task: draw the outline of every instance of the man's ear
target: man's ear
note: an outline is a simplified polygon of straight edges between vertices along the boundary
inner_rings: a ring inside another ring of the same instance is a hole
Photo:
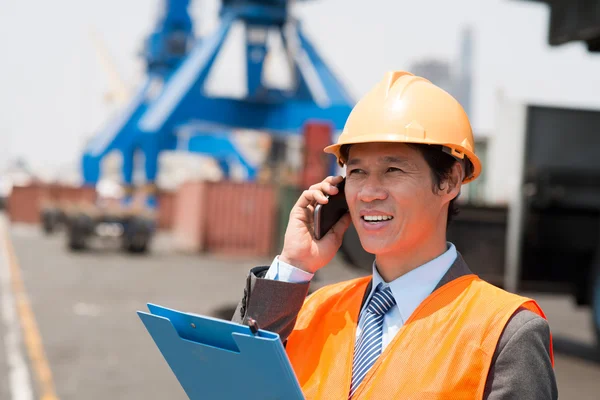
[[[463,176],[463,165],[459,162],[455,162],[450,173],[446,182],[445,181],[444,189],[448,195],[452,195],[451,198],[456,198],[460,193],[462,184]]]

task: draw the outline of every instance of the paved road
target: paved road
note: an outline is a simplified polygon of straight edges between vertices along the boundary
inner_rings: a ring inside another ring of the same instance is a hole
[[[271,261],[264,259],[242,259],[175,254],[170,249],[168,237],[160,237],[150,256],[127,256],[112,250],[73,254],[67,252],[61,236],[42,237],[35,228],[17,226],[12,228],[12,238],[27,292],[44,345],[58,399],[67,400],[144,399],[187,399],[185,395],[137,316],[136,311],[145,309],[145,303],[150,302],[190,312],[217,315],[219,309],[231,307],[238,300],[248,268]],[[556,366],[561,399],[597,399],[600,387],[600,363],[591,356],[591,329],[587,312],[575,309],[567,298],[545,296],[538,298],[548,315],[558,343]],[[317,286],[357,275],[337,261],[320,274]],[[7,391],[8,371],[4,346],[0,348],[0,399],[12,400]],[[5,330],[0,323],[0,337],[5,338]]]

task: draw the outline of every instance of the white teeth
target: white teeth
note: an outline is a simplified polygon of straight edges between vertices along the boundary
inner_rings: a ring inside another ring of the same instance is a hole
[[[390,220],[394,217],[390,216],[364,216],[363,218],[367,221],[381,221]]]

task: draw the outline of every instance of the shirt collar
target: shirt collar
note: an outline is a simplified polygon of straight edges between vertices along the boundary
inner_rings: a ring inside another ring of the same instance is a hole
[[[403,323],[405,323],[422,301],[429,296],[457,258],[457,252],[455,247],[452,243],[447,242],[448,248],[446,252],[436,258],[417,268],[405,274],[389,283],[385,283],[378,271],[375,262],[373,264],[373,278],[371,291],[364,306],[367,305],[377,286],[382,283],[384,287],[389,286],[396,301]]]

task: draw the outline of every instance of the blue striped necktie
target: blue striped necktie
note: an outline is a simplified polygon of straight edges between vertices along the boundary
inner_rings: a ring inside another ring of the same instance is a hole
[[[351,398],[369,370],[378,358],[382,351],[382,327],[385,314],[396,302],[389,287],[383,288],[383,283],[379,283],[366,309],[361,315],[359,323],[361,327],[361,333],[355,345],[352,372],[352,378],[350,394]]]

